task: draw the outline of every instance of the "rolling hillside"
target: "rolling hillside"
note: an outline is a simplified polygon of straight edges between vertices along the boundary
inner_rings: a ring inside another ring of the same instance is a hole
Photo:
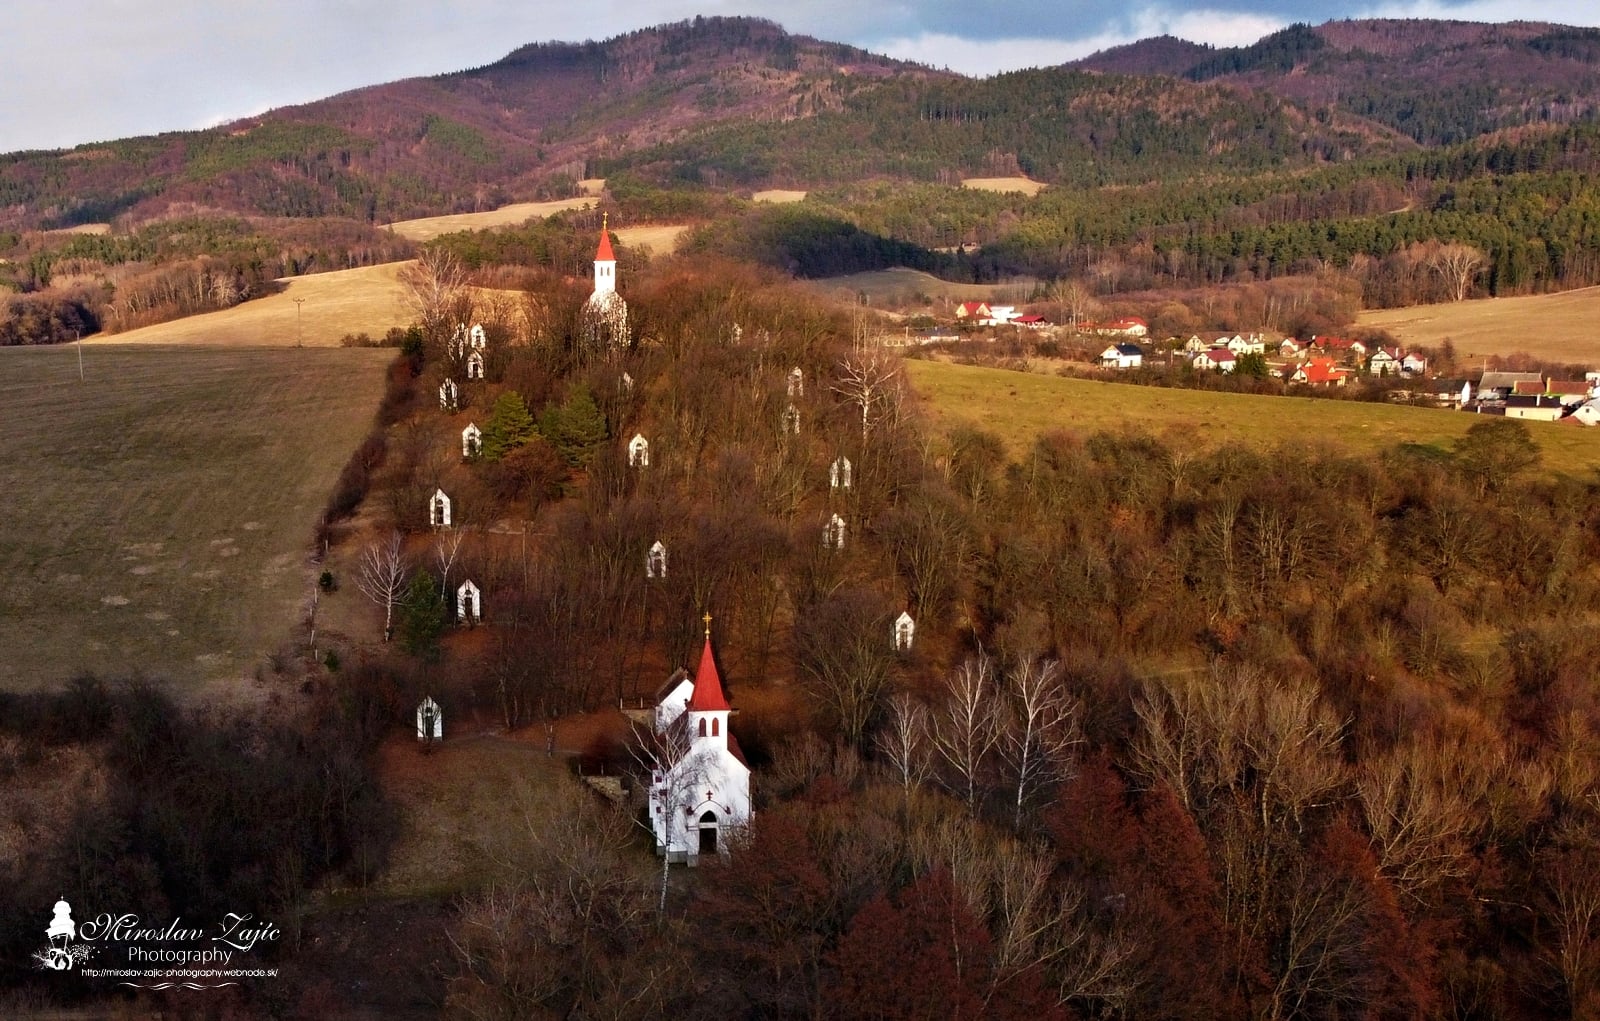
[[[70,151],[13,153],[0,159],[0,227],[62,227],[109,220],[124,214],[143,219],[183,204],[287,216],[346,216],[373,223],[494,208],[512,201],[565,197],[576,192],[588,161],[669,140],[689,129],[729,122],[802,118],[841,106],[847,96],[889,76],[918,81],[941,74],[846,46],[788,34],[769,21],[711,18],[647,29],[594,44],[530,44],[483,68],[380,85],[203,131],[175,133],[79,147]]]
[[[1600,109],[1600,30],[1534,22],[1495,24],[1459,21],[1369,19],[1293,26],[1245,47],[1210,49],[1162,36],[1098,53],[1069,66],[1108,73],[1170,76],[1196,81],[1233,83],[1268,92],[1305,106],[1382,123],[1424,145],[1456,143],[1501,129],[1530,124],[1592,120]]]

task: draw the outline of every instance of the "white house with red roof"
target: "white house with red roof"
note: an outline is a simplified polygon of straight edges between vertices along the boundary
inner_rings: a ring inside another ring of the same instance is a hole
[[[1346,385],[1349,370],[1336,367],[1332,358],[1316,357],[1299,366],[1290,377],[1289,382],[1318,387],[1342,387]]]
[[[666,683],[655,704],[654,725],[662,747],[674,749],[674,761],[652,770],[647,809],[659,851],[673,861],[696,862],[701,855],[725,852],[729,831],[745,826],[751,818],[750,767],[729,728],[730,708],[716,664],[711,643],[708,615],[706,636],[698,667],[692,677],[681,669]]]

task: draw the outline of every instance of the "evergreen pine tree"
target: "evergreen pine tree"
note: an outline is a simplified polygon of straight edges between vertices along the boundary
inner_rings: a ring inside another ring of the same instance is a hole
[[[408,653],[426,661],[432,661],[438,658],[440,637],[446,625],[447,606],[435,580],[427,571],[418,571],[408,585],[402,600],[399,630],[403,646]]]
[[[521,395],[514,391],[507,391],[496,400],[492,413],[483,430],[481,452],[485,460],[496,461],[512,450],[522,445],[538,433],[537,427]]]
[[[555,447],[568,464],[576,467],[586,465],[608,434],[606,422],[590,390],[586,386],[580,385],[573,388],[561,406],[552,405],[546,408],[540,419],[539,430]]]

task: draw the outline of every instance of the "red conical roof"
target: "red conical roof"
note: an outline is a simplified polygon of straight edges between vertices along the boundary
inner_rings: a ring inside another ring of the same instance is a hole
[[[601,234],[595,261],[616,261],[609,236],[609,231],[603,227]]]
[[[695,676],[693,692],[687,707],[691,711],[725,711],[730,709],[714,659],[709,635],[707,635],[699,664]]]

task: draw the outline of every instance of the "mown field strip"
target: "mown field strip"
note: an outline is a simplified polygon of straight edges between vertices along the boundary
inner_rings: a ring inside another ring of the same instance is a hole
[[[1014,457],[1022,455],[1039,435],[1054,429],[1089,435],[1098,432],[1147,432],[1177,446],[1208,450],[1239,442],[1269,449],[1281,446],[1321,447],[1364,456],[1401,444],[1416,444],[1446,451],[1478,418],[1463,412],[1348,401],[1147,387],[912,359],[905,362],[909,378],[937,427],[946,430],[965,424],[991,431],[1003,440]],[[1545,468],[1585,477],[1600,465],[1600,431],[1569,423],[1527,422],[1529,431],[1541,448]]]
[[[0,349],[0,480],[0,569],[10,581],[0,596],[0,689],[53,686],[84,670],[123,676],[137,670],[186,690],[242,682],[268,652],[288,636],[307,592],[306,563],[313,527],[342,466],[369,428],[392,352],[348,349],[312,350],[85,345],[85,381],[78,382],[78,352],[66,347]]]

